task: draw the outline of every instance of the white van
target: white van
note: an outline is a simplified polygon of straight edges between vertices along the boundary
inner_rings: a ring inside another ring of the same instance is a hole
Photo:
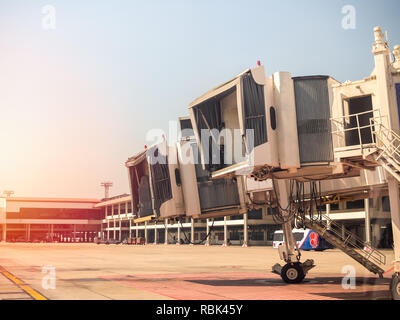
[[[293,232],[294,238],[299,248],[301,248],[302,243],[305,241],[310,230],[311,229],[305,229],[307,230],[301,229],[293,229]],[[279,248],[279,247],[284,241],[284,237],[283,230],[278,230],[274,232],[273,241],[273,248]]]
[[[311,250],[322,251],[328,249],[333,249],[334,247],[323,238],[314,231],[310,229],[293,229],[294,240],[295,240],[299,249],[306,250]],[[278,248],[284,241],[284,237],[283,230],[278,230],[274,232],[273,241],[273,248]]]

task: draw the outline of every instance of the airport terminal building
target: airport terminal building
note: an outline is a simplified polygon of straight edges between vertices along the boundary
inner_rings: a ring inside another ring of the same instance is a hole
[[[16,197],[0,198],[0,241],[15,242],[19,241],[38,242],[48,241],[67,242],[93,242],[95,237],[100,237],[104,240],[111,240],[122,241],[130,237],[143,237],[148,244],[165,244],[190,243],[208,245],[221,245],[228,244],[235,245],[266,246],[272,245],[274,231],[281,229],[281,225],[275,222],[268,208],[250,211],[245,214],[221,217],[213,219],[196,219],[184,217],[180,220],[174,219],[167,219],[163,221],[140,219],[133,217],[130,194],[126,194],[106,199],[35,198],[24,198]],[[389,202],[387,196],[374,199],[342,202],[325,206],[331,219],[342,224],[343,228],[356,234],[363,239],[370,241],[373,246],[383,248],[391,248],[392,238]],[[206,239],[208,232],[210,236]]]
[[[99,234],[102,215],[101,210],[93,207],[101,200],[91,199],[49,198],[6,197],[8,198],[0,198],[0,238],[2,241],[15,242],[19,241],[40,242],[46,241],[71,242],[86,242],[93,241],[93,238]]]
[[[233,245],[272,245],[274,231],[281,229],[281,225],[275,222],[268,208],[259,209],[240,215],[227,216],[211,219],[196,219],[184,217],[180,220],[168,219],[161,221],[146,219],[137,219],[133,216],[131,208],[131,197],[127,195],[123,195],[104,200],[94,205],[95,208],[100,208],[104,215],[101,224],[101,239],[122,241],[129,237],[143,237],[147,244],[164,244],[187,243],[210,245],[223,245],[229,243]],[[332,220],[341,224],[343,229],[354,233],[362,239],[376,247],[383,248],[392,248],[392,239],[389,200],[386,196],[373,199],[350,201],[326,205],[324,213],[329,215]],[[211,235],[206,239],[207,234]]]

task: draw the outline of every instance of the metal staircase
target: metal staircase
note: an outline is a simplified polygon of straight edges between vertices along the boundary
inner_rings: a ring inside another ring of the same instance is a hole
[[[379,108],[369,111],[343,116],[336,118],[331,118],[332,130],[331,134],[335,137],[337,146],[335,150],[336,157],[345,160],[350,160],[353,162],[358,162],[365,166],[365,159],[372,167],[377,165],[381,166],[396,179],[400,182],[400,136],[392,130],[387,128],[383,123],[387,117],[381,116]],[[369,117],[369,123],[366,123],[365,117]]]
[[[395,178],[400,182],[400,136],[393,131],[387,128],[380,122],[373,119],[370,119],[372,133],[375,144],[378,150],[372,155],[375,161],[380,165]]]
[[[328,242],[335,247],[341,250],[346,254],[358,262],[371,272],[377,274],[382,278],[384,271],[379,265],[386,265],[386,256],[373,247],[365,245],[364,241],[359,238],[355,235],[347,230],[343,229],[341,225],[331,220],[327,215],[322,215],[322,220],[312,221],[306,217],[303,222],[306,227],[316,232]]]

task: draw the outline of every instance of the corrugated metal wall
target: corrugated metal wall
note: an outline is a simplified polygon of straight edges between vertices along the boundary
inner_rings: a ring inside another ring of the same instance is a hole
[[[330,114],[328,83],[326,76],[315,76],[313,77],[303,77],[293,78],[294,83],[296,110],[298,132],[300,159],[300,163],[308,163],[333,161],[333,146],[331,133]]]

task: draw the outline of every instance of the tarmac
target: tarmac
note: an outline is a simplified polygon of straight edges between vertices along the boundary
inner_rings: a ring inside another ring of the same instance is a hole
[[[279,276],[271,272],[274,263],[280,263],[277,250],[270,247],[237,247],[174,245],[98,245],[91,243],[0,243],[0,299],[11,300],[102,300],[106,299],[127,300],[302,300],[341,300],[390,299],[389,286],[391,275],[391,263],[394,257],[392,249],[383,251],[387,258],[387,264],[381,268],[388,271],[382,279],[370,272],[339,250],[327,250],[323,252],[302,251],[302,262],[306,259],[314,259],[316,265],[301,284],[285,284]],[[354,276],[354,282],[350,281],[349,276]]]

